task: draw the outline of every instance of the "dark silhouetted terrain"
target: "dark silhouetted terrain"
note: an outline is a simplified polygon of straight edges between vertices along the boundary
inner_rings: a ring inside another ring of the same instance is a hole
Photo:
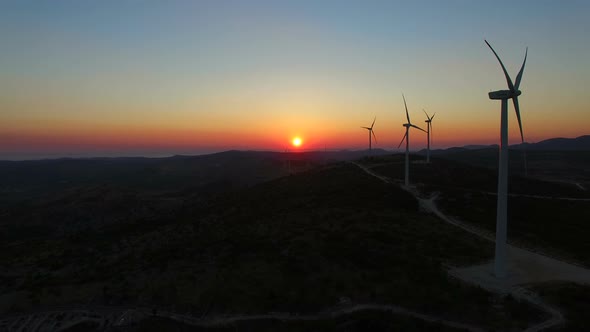
[[[545,315],[530,305],[455,280],[446,273],[449,267],[475,264],[492,259],[493,245],[423,212],[415,198],[397,185],[384,183],[349,162],[333,162],[323,153],[291,154],[291,176],[287,168],[284,154],[235,151],[208,156],[155,159],[123,159],[55,160],[0,163],[4,176],[0,228],[0,311],[7,316],[54,308],[145,308],[167,312],[183,312],[198,318],[278,312],[311,315],[357,304],[395,305],[433,318],[505,331],[518,330],[544,319]],[[588,201],[537,200],[530,197],[510,197],[510,240],[545,249],[549,253],[590,266],[588,241]],[[496,177],[494,170],[436,157],[431,165],[413,162],[411,177],[424,196],[439,192],[442,210],[493,231]],[[394,330],[456,330],[450,327],[412,317],[372,310],[366,310],[331,318],[286,322],[277,320],[241,321],[231,326],[240,330],[333,331]],[[513,175],[510,193],[589,198],[589,193],[572,184],[546,181]],[[403,178],[402,155],[379,155],[359,160],[362,164],[393,179]],[[146,331],[173,329],[181,331],[207,331],[160,316],[141,320],[135,329]],[[577,321],[582,308],[572,299],[570,316]],[[561,290],[547,285],[548,299],[554,299]],[[80,330],[101,330],[99,325],[76,326]],[[349,159],[360,155],[346,152],[337,159]]]

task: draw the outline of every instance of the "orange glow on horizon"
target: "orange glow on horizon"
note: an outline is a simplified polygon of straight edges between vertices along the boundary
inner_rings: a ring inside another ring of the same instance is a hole
[[[36,122],[30,121],[26,122],[8,121],[0,127],[0,152],[19,151],[58,151],[81,150],[90,152],[100,150],[125,151],[135,149],[176,150],[174,149],[215,151],[232,150],[270,150],[281,151],[285,149],[285,141],[294,149],[316,150],[365,149],[367,144],[366,133],[357,129],[356,124],[363,119],[343,118],[342,122],[326,125],[326,121],[320,117],[302,115],[296,118],[296,124],[291,117],[278,117],[271,128],[265,124],[221,126],[206,126],[196,121],[186,121],[176,126],[172,123],[154,123],[139,121],[135,123],[90,122],[73,119]],[[499,140],[499,118],[483,119],[479,116],[460,121],[451,122],[452,116],[444,117],[437,115],[432,142],[432,149],[438,149],[475,144],[482,145],[497,144]],[[583,128],[575,128],[564,133],[562,128],[534,119],[524,123],[525,140],[532,143],[553,137],[575,137],[587,134]],[[397,124],[402,120],[382,117],[377,134],[380,140],[374,144],[375,148],[397,151],[397,145],[403,134],[403,127]],[[426,147],[426,136],[417,132],[412,134],[411,149],[418,150]],[[510,130],[510,144],[520,143],[518,127],[511,117]]]

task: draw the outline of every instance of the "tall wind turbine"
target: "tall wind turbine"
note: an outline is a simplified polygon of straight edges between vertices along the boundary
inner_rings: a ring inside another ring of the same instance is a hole
[[[368,130],[369,140],[369,150],[371,153],[372,149],[372,138],[375,138],[376,143],[377,141],[377,140],[373,130],[373,127],[375,123],[376,117],[375,117],[373,122],[371,126],[372,127],[360,127]]]
[[[413,127],[425,132],[422,128],[419,127],[412,124],[411,123],[406,102],[405,97],[402,93],[402,95],[404,102],[407,120],[408,122],[402,125],[406,128],[405,134],[400,143],[397,148],[399,148],[405,140],[406,141],[405,164],[405,186],[409,186],[409,139],[410,141],[409,135],[409,131],[410,127]]]
[[[423,110],[427,118],[428,119],[424,121],[427,123],[427,163],[430,163],[430,150],[431,140],[432,124],[432,120],[435,116],[436,113],[434,113],[431,117],[427,114],[425,110]]]
[[[522,94],[519,88],[528,53],[528,48],[526,49],[523,63],[521,68],[517,75],[514,85],[505,67],[497,54],[490,44],[485,39],[485,42],[494,54],[501,66],[507,82],[509,90],[504,90],[494,91],[489,93],[489,98],[493,100],[501,100],[501,128],[500,132],[501,136],[498,179],[497,211],[496,230],[496,245],[495,250],[494,273],[496,277],[501,278],[506,277],[506,250],[507,228],[507,200],[508,176],[508,100],[512,98],[520,131],[521,138],[524,143],[524,139],[518,100],[518,96]]]

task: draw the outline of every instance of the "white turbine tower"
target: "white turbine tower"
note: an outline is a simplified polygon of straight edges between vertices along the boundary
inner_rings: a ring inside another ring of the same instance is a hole
[[[369,152],[373,151],[372,150],[372,137],[374,137],[376,142],[377,142],[377,140],[373,130],[373,127],[375,123],[376,117],[375,117],[373,122],[371,126],[372,127],[360,127],[366,129],[370,132],[368,132],[369,138]]]
[[[497,213],[496,228],[496,242],[494,268],[495,277],[502,278],[506,276],[506,250],[507,228],[507,207],[508,171],[508,99],[512,99],[513,101],[522,140],[524,142],[518,99],[521,92],[519,88],[528,53],[528,48],[526,49],[523,63],[521,68],[517,75],[514,85],[505,67],[497,54],[490,44],[485,40],[486,43],[492,51],[502,67],[508,86],[509,90],[504,90],[494,91],[489,93],[489,98],[493,100],[501,100],[501,137],[498,178]]]
[[[409,131],[410,127],[413,127],[425,132],[422,128],[419,127],[412,124],[411,123],[409,115],[405,98],[405,97],[402,93],[402,95],[404,102],[407,120],[408,121],[407,123],[402,125],[406,128],[405,134],[402,139],[398,147],[399,148],[405,140],[406,141],[405,164],[405,186],[409,186]]]
[[[435,116],[436,113],[433,114],[431,118],[428,114],[427,114],[425,110],[423,110],[427,118],[428,119],[424,121],[427,123],[427,163],[430,163],[430,150],[431,140],[432,124],[432,120]]]

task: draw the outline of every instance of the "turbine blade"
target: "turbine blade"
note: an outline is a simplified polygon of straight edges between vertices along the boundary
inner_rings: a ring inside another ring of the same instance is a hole
[[[371,130],[371,132],[374,138],[375,142],[376,144],[377,142],[377,140],[375,134],[373,130]]]
[[[408,111],[406,102],[405,97],[403,94],[402,95],[404,102],[406,114],[408,123],[410,123],[410,119]]]
[[[431,120],[435,117],[436,113],[436,111],[430,119]]]
[[[361,126],[361,128],[363,128],[369,130],[372,128],[366,127]]]
[[[515,88],[509,75],[504,65],[499,57],[495,51],[492,47],[487,41],[488,40],[484,40],[485,42],[492,51],[500,63],[506,78],[510,91],[514,92],[515,90]]]
[[[430,140],[430,144],[432,147],[432,143],[433,139],[432,141],[433,136],[432,131],[432,124],[433,123],[429,122],[429,132]]]
[[[399,144],[398,147],[398,148],[401,147],[401,146],[406,138],[408,134],[408,130],[406,130],[406,132]]]
[[[377,116],[375,116],[374,120],[371,126],[372,129],[375,123],[376,117]]]
[[[411,124],[410,125],[410,126],[420,130],[424,132],[426,132],[426,131],[419,127],[415,125]]]
[[[528,52],[528,48],[527,46],[525,53],[525,57],[521,68],[516,78],[515,85],[515,89],[518,90],[522,77],[522,76],[526,61]]]
[[[518,98],[514,96],[513,101],[517,118],[519,126],[521,137],[522,142],[524,143],[524,139],[522,126],[520,113],[519,108]]]
[[[423,108],[423,111],[425,114],[428,120],[430,120],[431,119],[425,110]]]

